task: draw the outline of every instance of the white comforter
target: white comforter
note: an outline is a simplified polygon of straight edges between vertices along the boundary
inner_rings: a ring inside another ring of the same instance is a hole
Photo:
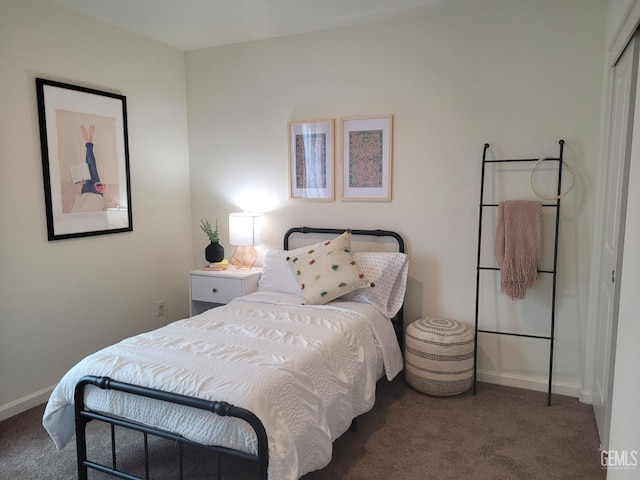
[[[116,380],[155,388],[210,400],[224,401],[250,410],[258,416],[266,428],[269,444],[269,478],[274,479],[296,479],[308,472],[322,468],[331,460],[332,442],[349,428],[352,419],[372,408],[375,397],[375,382],[385,373],[390,381],[402,368],[402,358],[390,321],[382,316],[371,306],[352,302],[335,302],[326,306],[303,306],[286,303],[297,300],[286,294],[268,294],[262,291],[204,313],[122,341],[85,358],[67,373],[52,393],[45,411],[43,423],[58,448],[64,447],[74,433],[73,393],[76,382],[84,375],[108,376]],[[256,454],[257,445],[254,433],[243,421],[149,399],[88,387],[86,395],[87,408],[135,420],[178,433],[191,440],[208,445],[223,445]]]

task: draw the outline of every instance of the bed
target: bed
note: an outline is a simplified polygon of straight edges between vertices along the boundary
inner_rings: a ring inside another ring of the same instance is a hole
[[[402,310],[408,267],[403,240],[397,233],[383,230],[354,230],[296,227],[286,232],[283,250],[266,251],[258,291],[222,306],[124,340],[87,357],[67,372],[52,393],[44,413],[43,424],[58,448],[62,448],[76,435],[79,480],[88,478],[89,469],[128,479],[149,478],[147,457],[144,478],[118,470],[114,453],[110,466],[87,459],[86,424],[94,420],[110,424],[113,445],[115,426],[143,432],[147,456],[147,434],[255,462],[255,478],[296,479],[309,472],[323,468],[330,462],[333,441],[351,428],[355,430],[355,420],[374,406],[376,382],[382,378],[392,380],[402,369]],[[372,238],[358,247],[357,238]],[[293,248],[293,241],[301,242],[301,247]]]

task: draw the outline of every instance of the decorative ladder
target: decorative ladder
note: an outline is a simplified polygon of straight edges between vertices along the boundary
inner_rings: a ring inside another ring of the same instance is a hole
[[[484,146],[482,160],[482,172],[480,193],[478,239],[476,285],[475,320],[474,361],[473,386],[473,394],[476,395],[478,333],[541,339],[549,341],[550,345],[549,352],[548,386],[547,405],[551,404],[555,322],[557,273],[558,241],[562,176],[564,140],[559,140],[559,156],[555,158],[545,158],[545,161],[558,161],[557,186],[557,198],[554,203],[543,203],[542,207],[556,208],[555,223],[555,229],[553,261],[553,270],[541,270],[537,272],[552,275],[552,299],[550,325],[550,331],[548,336],[534,335],[483,329],[479,328],[480,271],[485,270],[493,270],[500,271],[498,267],[481,266],[482,233],[483,213],[484,208],[498,208],[498,203],[484,203],[485,168],[488,163],[537,162],[541,159],[519,159],[487,160],[488,142]]]

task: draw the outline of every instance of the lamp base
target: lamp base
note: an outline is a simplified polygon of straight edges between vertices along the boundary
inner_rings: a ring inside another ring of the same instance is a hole
[[[230,261],[238,269],[251,269],[253,266],[258,256],[256,249],[252,246],[237,246]]]

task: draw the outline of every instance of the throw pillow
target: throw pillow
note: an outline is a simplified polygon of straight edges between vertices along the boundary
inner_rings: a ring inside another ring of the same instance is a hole
[[[304,304],[324,304],[356,289],[370,284],[350,252],[351,248],[351,231],[347,231],[335,239],[315,244],[303,249],[297,249],[303,251],[287,258],[300,285]]]

